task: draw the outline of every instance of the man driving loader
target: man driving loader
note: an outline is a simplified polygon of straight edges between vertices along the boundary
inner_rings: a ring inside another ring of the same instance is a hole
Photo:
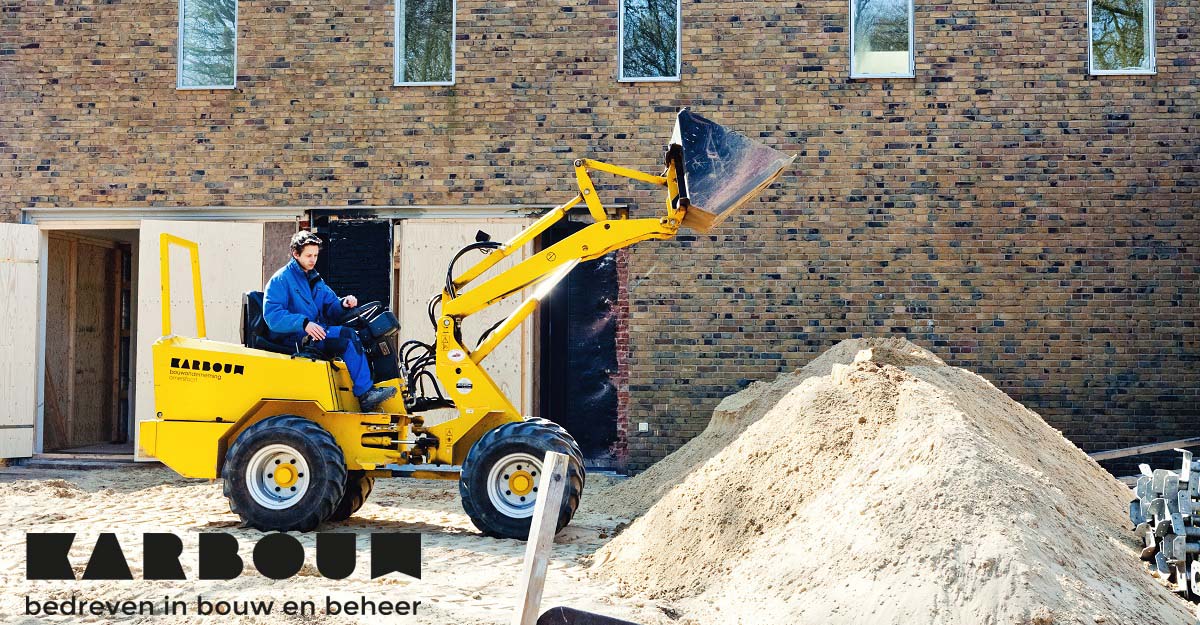
[[[248,526],[263,531],[312,531],[322,523],[343,521],[362,507],[377,477],[458,478],[463,511],[483,534],[525,540],[532,526],[545,455],[549,450],[570,457],[555,528],[564,528],[578,509],[586,478],[583,455],[569,431],[550,420],[525,416],[482,365],[506,337],[511,336],[573,267],[643,241],[672,239],[682,227],[706,234],[769,186],[795,158],[684,109],[679,110],[660,176],[582,157],[573,162],[579,194],[547,212],[507,242],[477,241],[461,248],[454,261],[475,250],[489,252],[464,272],[447,267],[445,287],[428,302],[433,335],[428,342],[413,339],[392,350],[385,341],[399,332],[399,322],[377,302],[360,306],[339,321],[341,310],[358,304],[354,297],[340,299],[313,272],[322,242],[308,233],[298,233],[291,243],[293,259],[267,284],[262,318],[284,338],[262,337],[257,292],[244,297],[242,345],[208,339],[201,292],[199,243],[166,233],[160,235],[163,334],[151,346],[156,417],[139,422],[139,448],[188,478],[222,478],[231,510]],[[660,187],[664,192],[663,214],[638,218],[604,209],[590,172],[606,173]],[[191,256],[197,337],[171,332],[170,246],[184,247]],[[533,293],[476,343],[463,337],[463,321],[524,289]],[[586,205],[593,222],[532,255],[521,252],[578,205]],[[345,365],[287,355],[291,350],[278,343],[308,337],[343,356]],[[365,414],[347,385],[369,406],[397,388],[402,396],[374,407],[384,413]],[[459,416],[427,425],[423,412],[452,405]],[[488,275],[505,257],[518,262]],[[421,381],[430,382],[436,395],[426,394]],[[389,390],[371,391],[371,378]]]
[[[321,278],[315,268],[322,243],[320,239],[308,231],[299,231],[291,238],[290,245],[292,260],[271,277],[264,290],[263,315],[270,330],[283,338],[288,343],[298,343],[307,336],[311,338],[316,349],[330,357],[340,357],[344,362],[353,381],[353,392],[358,398],[362,412],[371,412],[383,402],[396,394],[396,387],[373,388],[370,368],[357,334],[353,329],[334,324],[342,317],[342,309],[357,307],[357,300],[352,294],[339,298]]]

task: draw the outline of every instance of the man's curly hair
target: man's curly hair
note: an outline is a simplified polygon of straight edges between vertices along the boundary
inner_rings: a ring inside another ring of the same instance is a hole
[[[293,235],[290,241],[290,248],[292,252],[297,254],[302,253],[305,246],[312,245],[316,245],[319,249],[323,244],[322,240],[308,230],[302,230]]]

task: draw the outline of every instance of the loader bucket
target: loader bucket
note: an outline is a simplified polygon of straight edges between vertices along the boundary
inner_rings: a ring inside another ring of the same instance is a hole
[[[758,142],[693,113],[684,107],[678,113],[671,144],[680,146],[682,150],[684,192],[690,203],[681,225],[705,233],[733,214],[746,202],[754,198],[775,180],[795,158]]]

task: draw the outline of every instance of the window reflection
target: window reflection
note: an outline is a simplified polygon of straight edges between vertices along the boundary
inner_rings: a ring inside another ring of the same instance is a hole
[[[677,0],[624,0],[622,31],[622,78],[678,77],[678,4]]]
[[[236,18],[237,0],[185,0],[181,6],[181,48],[179,74],[179,84],[184,87],[231,86],[235,85],[236,59]]]
[[[853,64],[852,73],[856,75],[871,74],[896,74],[907,75],[912,73],[910,58],[910,0],[852,0],[853,40]]]
[[[403,43],[400,57],[399,82],[422,83],[453,82],[453,42],[454,8],[453,0],[400,0],[401,21],[399,38]]]
[[[1091,33],[1093,70],[1151,69],[1149,59],[1150,55],[1147,44],[1148,25],[1146,0],[1093,0],[1091,15]]]

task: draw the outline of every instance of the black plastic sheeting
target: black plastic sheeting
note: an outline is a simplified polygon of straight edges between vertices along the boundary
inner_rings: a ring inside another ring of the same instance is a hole
[[[371,301],[381,301],[390,308],[390,291],[392,272],[392,226],[389,220],[355,220],[330,220],[318,225],[317,233],[325,242],[318,259],[317,269],[326,283],[340,296],[354,295],[361,305]]]
[[[616,344],[618,281],[615,252],[599,259],[579,264],[551,293],[540,305],[540,372],[539,387],[540,415],[562,425],[578,441],[588,467],[611,468],[617,465],[609,449],[617,440],[617,390],[612,378],[617,373]],[[542,247],[553,244],[585,226],[576,222],[560,222],[542,235]]]
[[[317,271],[338,296],[355,295],[360,306],[378,300],[390,309],[393,248],[393,228],[390,220],[353,218],[347,219],[330,219],[324,217],[314,219],[315,232],[325,243],[318,258]],[[388,347],[371,350],[368,354],[373,381],[378,382],[399,377],[398,362],[396,356],[397,338],[384,339]]]
[[[538,619],[535,625],[637,625],[636,623],[594,613],[581,611],[566,607],[555,607],[545,611]]]

